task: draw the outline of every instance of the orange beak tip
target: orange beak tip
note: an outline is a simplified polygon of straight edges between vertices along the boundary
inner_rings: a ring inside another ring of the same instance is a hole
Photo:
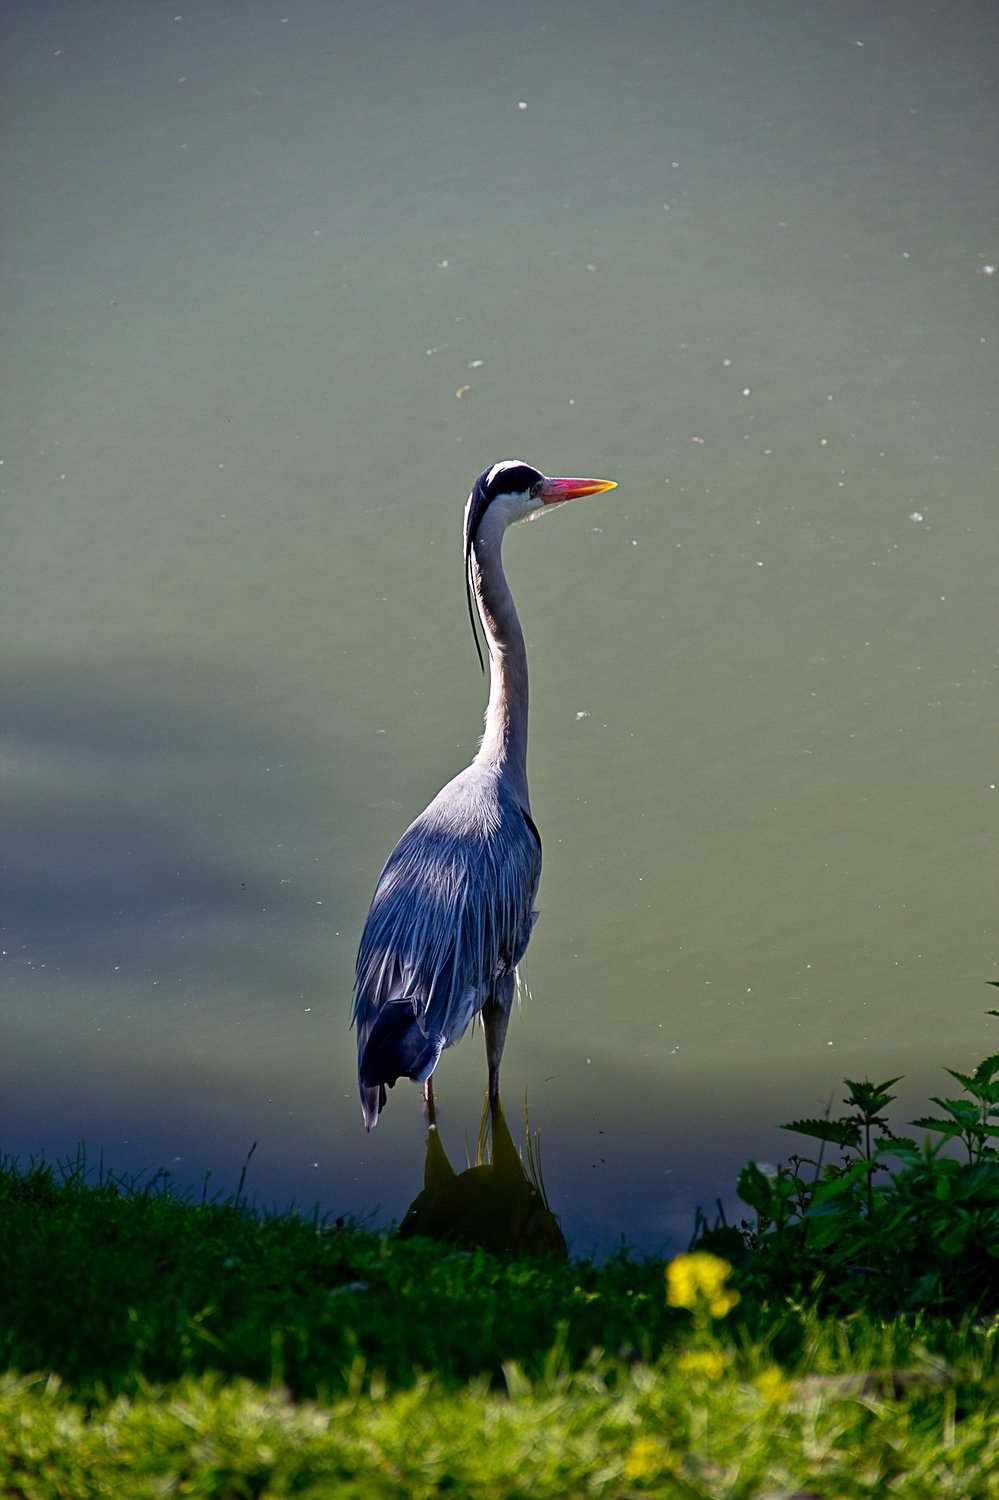
[[[603,479],[568,478],[550,478],[545,480],[541,492],[541,497],[544,504],[557,503],[604,492],[617,487],[617,482]]]

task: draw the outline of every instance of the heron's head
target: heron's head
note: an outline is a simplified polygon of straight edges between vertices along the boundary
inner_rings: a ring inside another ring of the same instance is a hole
[[[549,506],[563,503],[572,499],[603,492],[617,486],[615,481],[580,478],[547,477],[534,467],[519,459],[498,462],[478,476],[466,503],[464,522],[464,557],[469,610],[477,646],[472,598],[471,560],[473,543],[487,515],[496,516],[502,521],[502,530],[514,522],[530,518]]]
[[[569,478],[550,478],[522,460],[501,461],[479,475],[472,488],[465,508],[464,549],[467,560],[475,536],[487,513],[499,511],[506,525],[535,515],[550,505],[562,503],[575,498],[602,492],[615,487],[615,481]]]

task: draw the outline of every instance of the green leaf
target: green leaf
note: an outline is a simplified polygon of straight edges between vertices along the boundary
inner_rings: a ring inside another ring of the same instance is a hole
[[[872,1152],[872,1158],[896,1157],[901,1160],[914,1153],[920,1154],[918,1145],[913,1139],[906,1136],[891,1135],[886,1139],[873,1143]]]
[[[835,1201],[850,1195],[857,1186],[867,1182],[871,1169],[866,1160],[859,1160],[852,1163],[851,1167],[838,1176],[823,1181],[816,1189],[812,1204],[807,1211],[807,1217],[830,1211],[829,1205]]]
[[[910,1122],[915,1126],[941,1132],[949,1137],[955,1137],[960,1135],[963,1127],[951,1120],[941,1120],[933,1117],[923,1116]]]
[[[945,1099],[938,1096],[931,1096],[931,1101],[943,1109],[958,1122],[965,1126],[977,1124],[979,1118],[979,1111],[971,1101],[960,1099]]]
[[[737,1181],[738,1196],[764,1218],[769,1216],[773,1205],[774,1195],[773,1185],[757,1164],[751,1161],[740,1172]]]
[[[883,1109],[895,1099],[889,1091],[904,1075],[899,1075],[876,1084],[868,1080],[858,1081],[847,1078],[843,1080],[850,1091],[849,1095],[843,1102],[862,1111],[868,1117]]]
[[[844,1118],[839,1120],[817,1119],[804,1119],[782,1124],[779,1128],[802,1134],[835,1144],[847,1146],[856,1146],[860,1136],[860,1122]]]

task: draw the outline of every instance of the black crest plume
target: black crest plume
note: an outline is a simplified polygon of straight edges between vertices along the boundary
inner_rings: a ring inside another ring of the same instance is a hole
[[[497,495],[525,492],[544,479],[541,472],[519,460],[511,460],[496,464],[481,474],[474,483],[466,504],[464,519],[464,552],[466,595],[470,621],[481,670],[485,674],[485,663],[480,645],[477,615],[474,605],[471,564],[473,539],[490,504]]]
[[[477,478],[467,500],[464,517],[464,559],[466,598],[473,637],[483,676],[485,672],[485,664],[479,639],[479,628],[473,598],[472,573],[472,540],[491,500],[485,488],[492,470],[486,470]]]

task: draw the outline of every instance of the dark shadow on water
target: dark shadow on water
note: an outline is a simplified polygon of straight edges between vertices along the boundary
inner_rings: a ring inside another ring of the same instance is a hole
[[[262,929],[305,910],[315,919],[317,894],[325,899],[324,917],[334,915],[329,890],[274,877],[283,862],[296,877],[305,862],[295,838],[310,827],[293,732],[268,724],[251,687],[178,662],[160,677],[155,664],[116,673],[59,663],[31,664],[11,674],[4,688],[4,755],[11,788],[4,820],[3,900],[9,953],[88,976],[107,976],[109,959],[169,969],[188,958],[178,944],[208,933],[212,972],[240,980],[241,945],[228,935],[255,918]],[[273,964],[273,980],[279,991],[295,981],[282,966],[285,956],[275,944],[256,957]]]
[[[347,1088],[349,974],[335,928],[349,929],[352,913],[343,913],[343,871],[353,856],[354,803],[346,792],[359,775],[350,734],[337,731],[334,709],[325,721],[294,715],[294,694],[278,685],[271,696],[232,667],[149,655],[107,664],[69,657],[22,656],[7,663],[3,688],[4,836],[0,874],[5,960],[4,1014],[0,1027],[0,1130],[6,1151],[64,1159],[81,1139],[124,1174],[167,1166],[180,1189],[197,1188],[207,1170],[231,1172],[252,1139],[262,1139],[253,1180],[270,1203],[304,1202],[350,1178],[346,1149],[335,1135],[332,1103]]]
[[[513,1140],[499,1098],[484,1105],[473,1166],[456,1173],[448,1160],[436,1126],[431,1125],[428,1132],[423,1190],[409,1207],[398,1231],[399,1238],[428,1237],[467,1249],[483,1249],[497,1256],[519,1256],[567,1260],[567,1245],[555,1214],[550,1209],[542,1179],[538,1138],[531,1135],[529,1121],[525,1118],[527,1167]]]

